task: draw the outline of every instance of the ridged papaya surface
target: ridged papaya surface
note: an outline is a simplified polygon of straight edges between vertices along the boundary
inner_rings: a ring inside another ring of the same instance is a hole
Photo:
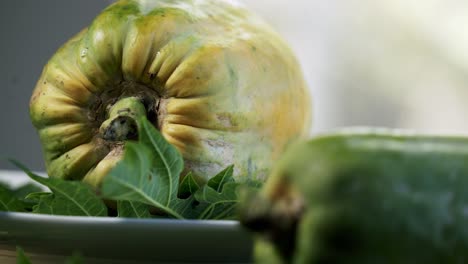
[[[309,133],[310,98],[299,66],[292,52],[278,34],[256,16],[234,1],[196,0],[135,0],[115,2],[99,14],[92,23],[62,46],[47,63],[33,93],[30,103],[30,116],[41,138],[48,174],[52,177],[82,180],[97,186],[109,170],[122,158],[125,140],[133,140],[130,125],[122,132],[114,119],[126,111],[134,115],[145,115],[158,128],[165,138],[179,150],[184,157],[186,170],[206,179],[230,164],[235,164],[235,177],[265,178],[271,166],[288,143]],[[129,98],[134,102],[121,102]]]

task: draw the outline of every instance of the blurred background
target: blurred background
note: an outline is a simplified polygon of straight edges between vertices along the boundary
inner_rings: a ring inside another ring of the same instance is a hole
[[[245,5],[267,20],[289,42],[301,64],[313,98],[313,125],[311,135],[346,126],[380,126],[411,129],[424,133],[468,134],[468,124],[464,124],[464,117],[468,115],[468,87],[468,2],[459,0],[330,0],[326,1],[310,0],[248,0],[244,0]],[[0,97],[0,169],[15,169],[6,159],[15,158],[34,170],[44,170],[39,139],[29,120],[28,103],[32,91],[44,65],[59,46],[90,22],[112,0],[66,0],[18,0],[2,2],[0,10],[0,30],[2,38],[0,44],[0,78],[2,82]]]

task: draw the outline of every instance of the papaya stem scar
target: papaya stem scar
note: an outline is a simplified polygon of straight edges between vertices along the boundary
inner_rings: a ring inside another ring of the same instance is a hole
[[[100,136],[107,141],[120,141],[137,139],[138,133],[137,119],[147,116],[147,112],[143,103],[138,97],[127,97],[119,100],[113,105],[110,108],[108,112],[108,118],[102,124],[99,129]]]

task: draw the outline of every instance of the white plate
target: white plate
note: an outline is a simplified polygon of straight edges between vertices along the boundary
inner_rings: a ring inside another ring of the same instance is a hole
[[[42,215],[27,213],[16,213],[0,212],[0,262],[5,264],[8,259],[14,263],[15,255],[15,246],[21,246],[29,257],[33,257],[33,263],[63,263],[64,257],[72,256],[74,252],[79,252],[85,259],[87,263],[247,263],[251,261],[252,240],[248,233],[235,221],[209,221],[158,219],[127,219],[108,217],[82,217]]]
[[[33,264],[46,263],[62,263],[76,252],[83,256],[85,263],[245,263],[251,262],[252,241],[248,232],[242,228],[237,221],[210,221],[188,220],[154,219],[136,219],[109,217],[84,217],[43,215],[28,213],[22,213],[0,212],[0,263],[16,263],[16,246],[22,247],[27,256],[31,258]],[[0,171],[0,182],[6,182],[14,188],[30,181],[25,173],[17,171]]]

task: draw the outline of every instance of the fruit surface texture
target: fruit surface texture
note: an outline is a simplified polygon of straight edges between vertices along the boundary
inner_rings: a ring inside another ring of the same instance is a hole
[[[121,159],[124,152],[124,142],[138,137],[133,119],[142,115],[147,117],[169,142],[182,153],[185,163],[185,172],[191,171],[204,181],[230,164],[235,164],[235,177],[244,177],[262,180],[268,175],[269,169],[289,143],[308,134],[311,114],[310,97],[299,65],[291,50],[278,34],[259,18],[234,1],[192,0],[137,0],[131,1],[118,1],[102,11],[89,26],[81,31],[61,47],[46,64],[30,100],[30,117],[40,136],[48,174],[52,177],[85,181],[93,185],[99,185],[106,174]]]
[[[465,263],[468,259],[466,249],[468,245],[466,204],[468,200],[466,189],[468,185],[468,139],[464,137],[417,135],[398,130],[374,130],[341,132],[317,137],[307,142],[296,144],[283,156],[267,181],[261,194],[253,197],[246,204],[243,219],[245,224],[262,235],[257,244],[258,263],[274,263],[271,258],[280,263]]]

